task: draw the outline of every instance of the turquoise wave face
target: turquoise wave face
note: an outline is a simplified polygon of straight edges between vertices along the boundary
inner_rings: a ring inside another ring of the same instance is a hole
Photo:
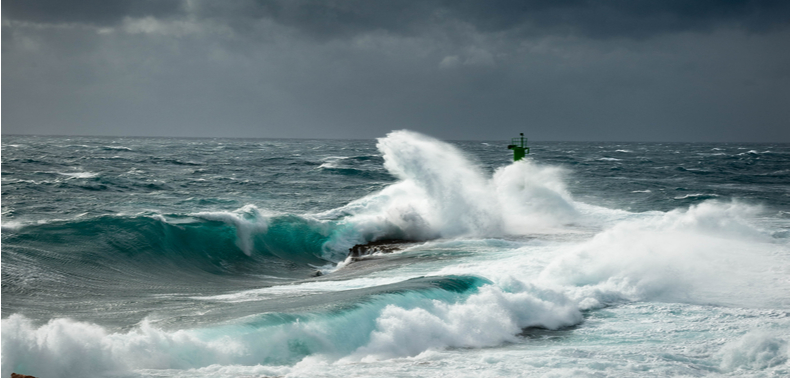
[[[248,211],[161,215],[156,214],[131,216],[111,215],[27,225],[3,231],[4,275],[7,292],[50,291],[69,277],[77,277],[82,281],[73,287],[73,295],[78,297],[80,290],[98,290],[103,291],[157,288],[152,292],[162,292],[167,286],[199,285],[215,282],[223,286],[227,280],[242,280],[251,285],[265,286],[280,283],[279,279],[302,279],[314,276],[317,268],[344,261],[354,243],[370,241],[378,237],[400,237],[397,229],[390,230],[392,235],[382,232],[366,234],[357,230],[358,225],[340,220],[317,220],[291,214],[263,216],[254,208]],[[31,276],[30,272],[45,272]]]
[[[284,215],[270,218],[266,232],[257,234],[254,238],[255,251],[273,255],[284,260],[304,264],[323,265],[331,261],[322,257],[322,247],[329,240],[331,231],[334,227],[333,222],[322,223],[306,220],[305,218],[293,215]]]
[[[489,280],[474,276],[437,276],[411,279],[399,283],[346,292],[325,294],[320,298],[312,298],[308,307],[321,310],[301,313],[273,313],[254,316],[238,324],[201,330],[196,333],[207,341],[229,337],[243,340],[256,348],[263,348],[265,352],[257,354],[257,363],[270,364],[292,364],[312,354],[329,354],[337,356],[344,356],[369,343],[377,325],[377,321],[383,309],[388,306],[396,306],[405,310],[430,307],[433,301],[450,305],[463,301],[470,295],[476,293],[481,286],[491,284]]]
[[[198,270],[214,274],[240,274],[253,271],[275,260],[281,260],[280,265],[289,263],[295,268],[305,268],[309,265],[323,265],[329,262],[320,257],[323,245],[328,239],[332,224],[318,224],[293,215],[271,217],[266,230],[255,230],[245,236],[239,226],[218,221],[193,218],[182,216],[166,221],[160,217],[142,216],[106,216],[82,220],[56,221],[50,223],[24,226],[16,230],[3,231],[3,240],[11,250],[24,250],[28,257],[37,256],[60,265],[87,265],[120,269],[124,266],[148,271],[165,270],[170,274],[180,271]],[[242,250],[239,238],[249,238],[252,243],[250,252]]]

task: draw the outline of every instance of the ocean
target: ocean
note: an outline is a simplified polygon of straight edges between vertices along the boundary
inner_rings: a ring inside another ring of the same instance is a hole
[[[506,141],[444,141],[402,129],[375,140],[212,139],[2,136],[2,377],[17,373],[42,377],[374,377],[785,377],[790,371],[790,144],[696,143],[531,142],[528,158],[514,163]],[[382,244],[355,258],[349,249],[372,242]]]

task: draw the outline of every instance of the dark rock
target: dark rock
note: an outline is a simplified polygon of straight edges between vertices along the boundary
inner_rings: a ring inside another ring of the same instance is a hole
[[[13,373],[11,374],[11,378],[36,378],[36,377],[28,375],[25,375]]]
[[[313,275],[314,277],[318,277],[323,275],[324,274],[320,271],[316,271]]]
[[[355,258],[373,254],[376,253],[390,253],[402,249],[404,243],[411,243],[411,241],[396,239],[387,239],[383,240],[375,241],[364,244],[358,244],[349,249],[350,255]]]

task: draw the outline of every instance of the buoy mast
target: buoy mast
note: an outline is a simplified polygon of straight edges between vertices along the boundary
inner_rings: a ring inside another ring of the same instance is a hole
[[[518,161],[525,157],[525,155],[529,153],[529,147],[527,147],[527,138],[525,138],[523,133],[520,133],[520,138],[511,138],[511,144],[507,148],[513,150],[514,156],[514,161]]]

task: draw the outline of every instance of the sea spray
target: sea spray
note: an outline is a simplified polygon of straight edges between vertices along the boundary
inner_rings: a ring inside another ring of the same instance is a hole
[[[320,215],[324,218],[340,218],[342,226],[327,243],[328,249],[335,250],[362,243],[383,239],[424,240],[464,236],[483,237],[495,237],[505,235],[523,235],[538,232],[545,232],[569,222],[581,222],[579,213],[574,209],[574,203],[563,182],[564,170],[554,167],[542,167],[527,159],[497,170],[493,177],[488,177],[458,149],[449,144],[418,133],[403,130],[394,132],[378,140],[377,146],[383,155],[385,168],[400,180],[380,191]]]
[[[501,218],[492,195],[490,183],[476,167],[458,150],[450,145],[420,134],[408,131],[396,131],[379,140],[377,146],[384,156],[384,165],[391,173],[405,182],[409,182],[421,190],[428,208],[418,208],[418,212],[428,219],[434,229],[443,237],[467,234],[484,235],[494,235],[502,232]],[[412,208],[419,206],[415,204]]]
[[[782,300],[786,286],[772,287],[784,270],[772,272],[771,255],[785,250],[786,244],[772,239],[769,233],[756,227],[753,220],[761,208],[742,204],[709,201],[697,205],[664,213],[643,214],[617,223],[587,241],[574,246],[550,263],[541,274],[540,281],[547,285],[556,284],[567,288],[580,303],[582,308],[594,308],[620,301],[655,300],[667,300],[754,306],[772,305]],[[763,287],[759,301],[747,287]]]
[[[540,166],[528,159],[524,159],[504,167],[498,168],[492,179],[492,183],[499,206],[499,211],[504,221],[504,230],[507,234],[520,235],[538,232],[544,232],[558,228],[565,224],[583,221],[574,201],[566,188],[564,177],[567,173],[564,169],[557,167],[546,167]]]

